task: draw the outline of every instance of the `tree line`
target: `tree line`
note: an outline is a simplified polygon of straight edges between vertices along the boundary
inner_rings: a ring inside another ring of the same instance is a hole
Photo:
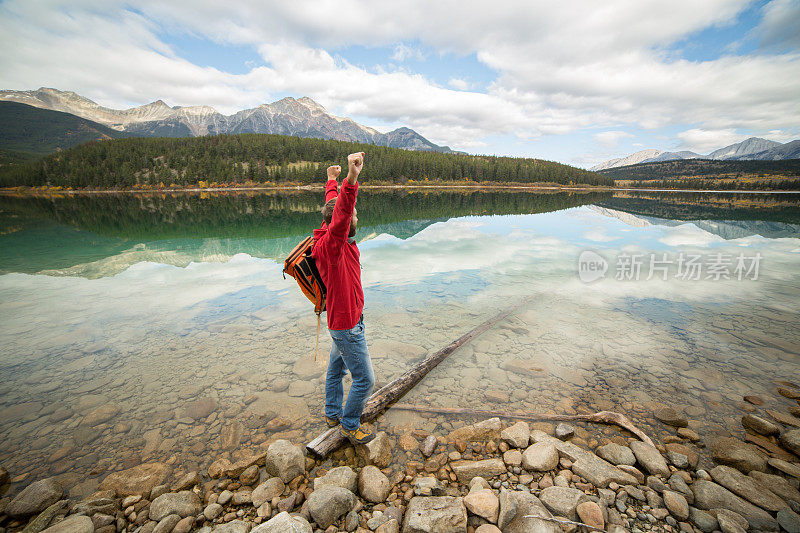
[[[602,170],[601,174],[619,181],[630,181],[625,186],[638,187],[744,190],[800,190],[800,159],[778,160],[742,160],[741,161],[690,159],[637,164]],[[636,184],[641,181],[646,183]]]
[[[9,165],[0,169],[0,186],[57,186],[73,188],[123,188],[258,183],[317,183],[324,179],[326,167],[334,163],[345,166],[347,153],[366,151],[366,169],[361,181],[401,184],[411,181],[460,181],[573,184],[613,186],[613,178],[560,163],[537,159],[415,151],[349,142],[268,134],[224,134],[191,138],[128,138],[90,142],[27,164]]]

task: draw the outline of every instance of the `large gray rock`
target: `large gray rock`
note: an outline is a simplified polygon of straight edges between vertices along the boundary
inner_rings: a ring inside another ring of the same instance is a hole
[[[358,475],[348,466],[341,466],[333,468],[325,475],[314,480],[314,490],[318,490],[324,486],[336,486],[344,488],[355,493],[357,489],[358,479]]]
[[[449,496],[427,497],[416,496],[411,499],[405,514],[402,533],[467,533],[467,511],[462,498]]]
[[[767,436],[776,435],[780,433],[780,427],[773,423],[760,417],[751,414],[747,414],[742,417],[741,422],[744,427],[751,430],[756,433]]]
[[[502,430],[501,434],[501,438],[511,446],[517,448],[525,448],[528,446],[530,437],[530,430],[528,425],[525,421],[520,421]]]
[[[46,533],[94,533],[94,526],[91,518],[84,515],[72,515],[42,531]]]
[[[174,514],[169,514],[158,521],[151,533],[171,533],[173,529],[177,526],[181,519],[180,515]]]
[[[493,458],[476,461],[457,461],[450,464],[460,483],[468,484],[473,478],[479,476],[488,479],[502,474],[506,472],[506,468],[502,459],[498,458]]]
[[[623,465],[634,466],[636,462],[636,458],[630,448],[612,442],[599,447],[595,450],[597,455],[601,458],[615,465]]]
[[[312,533],[312,528],[308,522],[303,518],[299,516],[292,517],[288,512],[285,511],[278,514],[266,522],[252,529],[250,533]]]
[[[783,447],[800,456],[800,429],[794,429],[785,432],[781,434],[779,439],[781,444]]]
[[[715,517],[709,513],[694,507],[690,507],[689,514],[689,521],[705,533],[711,533],[718,529],[718,523]]]
[[[710,446],[713,460],[718,463],[734,467],[746,474],[752,470],[765,471],[767,463],[767,457],[755,446],[741,441],[732,437],[721,437],[711,441]]]
[[[697,480],[691,486],[695,496],[695,504],[698,508],[707,510],[723,508],[728,509],[745,517],[752,528],[773,531],[778,530],[778,524],[772,516],[762,509],[748,502],[721,486],[713,482],[705,480]]]
[[[751,471],[748,475],[762,486],[767,487],[774,493],[785,501],[794,501],[800,503],[800,491],[785,478],[780,476],[756,471]]]
[[[760,507],[769,511],[775,512],[783,508],[787,505],[783,500],[767,488],[759,483],[753,478],[745,475],[733,468],[725,465],[718,465],[709,472],[715,482],[743,498]]]
[[[777,513],[777,520],[782,528],[788,533],[800,533],[800,515],[791,510],[787,507]]]
[[[532,431],[531,438],[532,442],[550,442],[555,446],[560,455],[565,457],[573,462],[572,471],[599,488],[606,488],[612,481],[621,485],[637,485],[637,480],[633,475],[625,472],[594,454],[572,443],[559,440],[541,431]]]
[[[252,527],[252,523],[240,520],[233,520],[233,521],[222,524],[214,527],[212,531],[214,533],[249,533]]]
[[[65,510],[69,507],[69,500],[60,500],[49,506],[32,520],[27,525],[21,533],[39,533],[51,525],[51,523],[58,514],[66,514]],[[2,509],[0,509],[0,515],[4,514],[3,513]]]
[[[552,442],[538,442],[529,446],[522,454],[522,465],[526,470],[540,472],[550,471],[557,467],[559,460],[558,451]]]
[[[325,486],[317,490],[313,491],[307,500],[308,510],[315,523],[321,528],[326,529],[342,516],[352,509],[357,500],[356,496],[350,491],[341,487],[331,486]]]
[[[286,440],[280,439],[271,444],[268,448],[265,461],[267,472],[272,476],[279,477],[286,484],[299,475],[303,474],[305,470],[305,458],[302,449]]]
[[[11,517],[21,517],[28,516],[39,513],[51,505],[60,500],[63,494],[63,487],[53,478],[46,478],[30,484],[11,501],[6,508],[5,513]]]
[[[391,484],[389,478],[379,469],[371,464],[363,468],[358,477],[358,490],[362,497],[370,502],[377,503],[384,502],[388,496],[391,490]]]
[[[515,518],[518,507],[517,499],[513,492],[501,487],[499,499],[499,512],[497,526],[502,530]]]
[[[177,493],[166,493],[156,498],[151,504],[149,514],[150,519],[158,521],[171,514],[175,514],[183,518],[189,516],[195,516],[202,512],[203,508],[200,499],[194,492],[188,491],[182,491]]]
[[[259,507],[264,503],[273,499],[274,497],[279,496],[283,493],[285,486],[282,480],[278,477],[272,477],[260,484],[251,493],[252,501],[254,507]],[[315,481],[315,489],[316,487],[316,480]]]
[[[526,491],[510,491],[508,494],[509,498],[513,498],[516,506],[516,512],[510,520],[504,516],[501,508],[501,517],[509,522],[501,529],[503,533],[561,533],[561,529],[557,524],[543,520],[539,520],[535,518],[525,518],[528,516],[547,518],[552,518],[552,515],[540,500],[535,496]],[[499,518],[498,523],[502,522]]]
[[[566,517],[572,520],[577,520],[576,508],[579,504],[589,500],[588,496],[580,490],[566,487],[553,486],[543,489],[539,495],[541,502],[546,506],[548,510],[557,515]]]
[[[654,475],[660,475],[666,477],[670,476],[670,469],[661,453],[653,446],[641,441],[631,441],[630,448],[636,458],[638,463],[642,465],[648,472]]]

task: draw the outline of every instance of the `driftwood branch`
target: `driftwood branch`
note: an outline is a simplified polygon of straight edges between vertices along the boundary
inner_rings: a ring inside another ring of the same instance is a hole
[[[368,422],[376,418],[389,404],[398,400],[407,392],[423,379],[428,372],[434,368],[444,359],[464,344],[491,328],[496,324],[529,303],[534,297],[527,297],[513,307],[502,312],[463,335],[445,347],[427,357],[404,374],[386,385],[372,395],[366,404],[361,417],[362,422]],[[317,456],[324,457],[339,447],[345,440],[337,428],[332,428],[321,434],[305,446],[307,450]]]
[[[653,441],[642,431],[635,426],[626,415],[614,412],[605,411],[584,415],[549,414],[541,413],[518,413],[466,408],[456,408],[416,405],[396,403],[389,408],[436,414],[467,415],[490,417],[496,417],[532,421],[581,421],[616,425],[631,432],[648,445],[654,446]]]
[[[523,515],[523,518],[535,518],[541,520],[552,522],[565,525],[572,525],[585,527],[591,530],[601,531],[605,531],[604,529],[600,529],[590,525],[580,522],[571,521],[571,520],[553,518],[551,517],[543,517],[535,515]]]

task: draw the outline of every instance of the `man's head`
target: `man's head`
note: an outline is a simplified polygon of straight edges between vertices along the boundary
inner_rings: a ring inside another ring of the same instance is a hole
[[[333,198],[324,205],[322,209],[323,220],[325,221],[326,225],[330,225],[335,204],[337,198]],[[351,222],[350,229],[348,237],[352,237],[356,234],[358,221],[357,216],[357,209],[354,208],[353,214],[351,218]]]

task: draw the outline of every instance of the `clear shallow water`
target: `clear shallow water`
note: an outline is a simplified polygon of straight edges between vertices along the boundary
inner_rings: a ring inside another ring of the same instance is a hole
[[[800,209],[794,196],[573,194],[492,193],[393,194],[363,192],[358,199],[367,335],[379,385],[397,377],[416,361],[529,295],[531,303],[444,361],[404,398],[405,403],[534,412],[567,413],[620,410],[657,438],[672,432],[652,418],[653,408],[666,403],[683,411],[702,437],[739,432],[742,395],[761,395],[769,408],[785,408],[789,402],[775,393],[775,380],[796,380],[800,372]],[[316,319],[292,279],[282,279],[280,262],[304,231],[317,226],[318,193],[282,196],[262,194],[205,198],[197,196],[36,199],[0,198],[0,366],[3,376],[0,391],[0,461],[20,483],[55,473],[77,495],[92,491],[108,471],[150,460],[167,461],[177,471],[204,467],[217,458],[280,436],[302,443],[321,431],[322,381],[330,340],[323,326],[317,363],[313,361]],[[676,261],[679,254],[700,256],[707,268],[717,254],[730,257],[729,279],[681,279],[672,263],[665,281],[658,274],[647,280],[650,254]],[[391,410],[376,425],[396,436],[413,427],[443,433],[469,421]],[[589,249],[609,263],[605,277],[587,284],[579,278],[578,258]],[[640,280],[616,280],[621,257],[642,256]],[[735,258],[761,256],[757,278],[735,279]],[[619,434],[613,428],[593,428],[594,433]],[[405,460],[397,447],[395,461]]]

